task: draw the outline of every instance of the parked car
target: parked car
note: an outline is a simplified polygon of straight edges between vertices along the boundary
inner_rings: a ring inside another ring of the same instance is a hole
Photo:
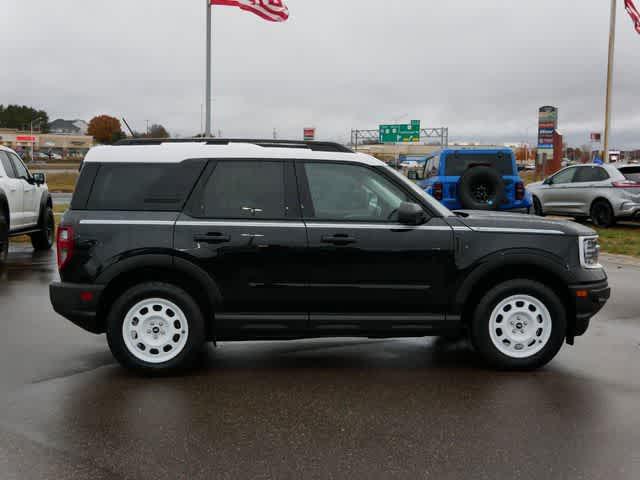
[[[532,205],[532,201],[519,174],[514,154],[511,149],[504,148],[496,149],[445,149],[437,153],[426,162],[423,172],[419,177],[425,179],[419,184],[422,188],[449,209],[498,210],[528,212]]]
[[[616,166],[612,164],[586,164],[567,167],[542,182],[530,184],[528,188],[533,196],[535,214],[542,216],[548,214],[572,216],[580,220],[591,219],[596,226],[604,228],[613,226],[618,219],[640,219],[640,182],[637,176],[637,166]]]
[[[598,241],[595,232],[583,225],[494,212],[451,212],[395,170],[372,157],[332,143],[263,140],[198,140],[188,143],[134,139],[115,146],[96,146],[86,156],[72,201],[59,226],[57,246],[60,280],[49,287],[54,310],[88,331],[106,335],[113,355],[125,366],[146,372],[165,371],[188,365],[205,341],[274,340],[337,336],[392,337],[468,334],[482,357],[498,368],[527,369],[543,366],[555,356],[565,340],[570,344],[587,330],[590,319],[610,297],[607,276],[598,261]]]
[[[14,150],[0,145],[0,265],[7,259],[10,238],[23,235],[29,235],[34,249],[39,250],[47,250],[52,247],[54,239],[54,219],[51,196],[48,191],[44,173],[37,173],[31,174]]]

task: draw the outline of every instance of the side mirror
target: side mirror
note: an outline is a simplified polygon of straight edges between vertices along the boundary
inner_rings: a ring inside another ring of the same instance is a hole
[[[408,202],[403,202],[400,206],[398,210],[398,221],[403,224],[410,225],[420,225],[424,223],[426,219],[426,215],[422,207],[414,203]]]
[[[33,180],[36,185],[42,185],[46,183],[46,177],[44,173],[40,172],[37,172],[32,174],[32,176]]]
[[[544,180],[543,184],[546,185],[552,185],[553,183],[553,182],[552,178],[548,178]]]

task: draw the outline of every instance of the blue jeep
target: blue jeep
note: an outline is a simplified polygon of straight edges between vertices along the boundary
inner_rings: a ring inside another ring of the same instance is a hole
[[[427,192],[451,210],[461,209],[480,210],[515,210],[528,213],[532,205],[532,196],[526,190],[523,182],[519,176],[514,154],[510,148],[497,148],[495,149],[443,149],[429,158],[417,176],[423,179],[418,183]]]

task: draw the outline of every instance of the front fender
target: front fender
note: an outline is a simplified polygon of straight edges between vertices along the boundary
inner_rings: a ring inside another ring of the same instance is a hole
[[[496,252],[486,256],[464,269],[460,277],[453,302],[455,310],[459,311],[473,292],[475,288],[486,283],[494,275],[499,275],[506,269],[515,267],[522,270],[524,279],[527,275],[527,267],[536,272],[545,272],[567,285],[571,282],[571,273],[568,265],[564,259],[547,251],[538,249],[526,249],[521,248]]]

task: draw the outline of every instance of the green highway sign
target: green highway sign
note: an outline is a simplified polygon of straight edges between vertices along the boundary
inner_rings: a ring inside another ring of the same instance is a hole
[[[380,125],[379,130],[379,139],[380,143],[401,143],[420,142],[420,120],[412,120],[410,124]]]

